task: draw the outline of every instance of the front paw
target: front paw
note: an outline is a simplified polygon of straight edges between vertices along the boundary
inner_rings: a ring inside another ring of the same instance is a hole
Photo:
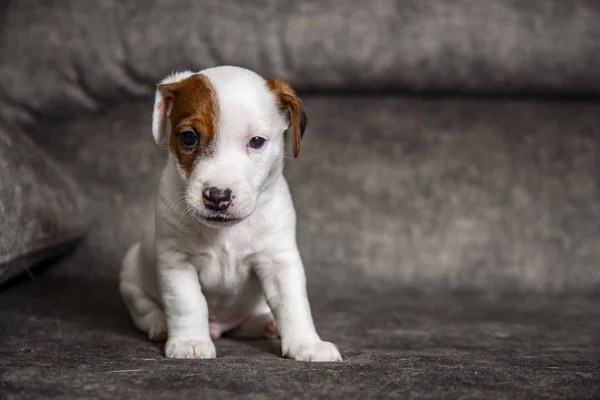
[[[214,344],[209,340],[169,338],[165,346],[165,354],[167,358],[184,359],[208,359],[216,357],[216,350]]]
[[[324,341],[315,341],[317,342],[301,343],[285,346],[283,348],[283,355],[289,358],[299,361],[330,362],[333,361],[341,361],[342,358],[337,348],[333,343]]]

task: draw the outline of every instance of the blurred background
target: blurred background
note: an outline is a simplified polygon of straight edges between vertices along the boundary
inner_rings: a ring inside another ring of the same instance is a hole
[[[310,123],[300,158],[287,164],[299,214],[299,241],[313,280],[355,280],[360,275],[371,282],[432,287],[557,291],[597,289],[600,276],[598,145],[600,139],[597,103],[580,101],[600,94],[600,9],[597,1],[370,1],[241,2],[237,1],[147,1],[49,2],[42,6],[23,0],[2,3],[0,109],[3,125],[22,129],[75,184],[89,205],[80,215],[66,209],[64,217],[88,234],[84,254],[87,272],[113,278],[122,252],[139,234],[139,224],[148,211],[142,206],[154,192],[166,151],[154,147],[150,136],[151,100],[155,86],[168,72],[232,64],[252,69],[267,78],[284,78],[296,88],[305,100]],[[62,216],[46,217],[42,209],[33,221],[63,233]]]
[[[142,354],[145,346],[129,324],[117,291],[119,264],[126,249],[140,237],[168,150],[156,147],[151,136],[152,98],[157,82],[172,71],[202,69],[222,64],[246,67],[266,77],[290,81],[304,100],[309,121],[299,159],[287,161],[286,169],[298,213],[298,241],[304,260],[317,321],[337,321],[329,332],[349,351],[357,326],[378,326],[369,315],[389,315],[391,328],[422,313],[432,316],[428,324],[453,310],[462,315],[488,315],[466,307],[477,300],[452,302],[444,293],[473,293],[488,299],[509,295],[514,303],[489,303],[518,314],[531,295],[553,296],[544,318],[556,318],[566,326],[574,322],[559,313],[576,313],[581,321],[599,320],[596,299],[568,308],[556,305],[566,297],[598,296],[600,285],[600,4],[595,0],[388,0],[222,1],[113,0],[91,2],[11,0],[0,3],[0,280],[22,276],[1,293],[8,349],[27,336],[30,342],[49,340],[58,350],[80,335],[114,341],[126,340]],[[582,324],[575,345],[588,342],[599,327]],[[41,334],[60,320],[63,336]],[[528,332],[535,336],[549,327],[541,323]],[[567,347],[567,330],[553,345]]]

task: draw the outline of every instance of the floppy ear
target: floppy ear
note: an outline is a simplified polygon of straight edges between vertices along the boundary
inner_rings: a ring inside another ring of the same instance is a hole
[[[163,143],[167,133],[167,121],[173,106],[174,92],[171,84],[160,84],[156,90],[152,124],[152,131],[155,142],[159,145]]]
[[[293,134],[293,147],[294,157],[297,158],[300,151],[300,142],[305,130],[307,123],[307,119],[301,99],[297,96],[293,88],[286,82],[279,79],[269,80],[267,82],[269,89],[274,95],[277,103],[281,111],[285,113],[291,126]]]

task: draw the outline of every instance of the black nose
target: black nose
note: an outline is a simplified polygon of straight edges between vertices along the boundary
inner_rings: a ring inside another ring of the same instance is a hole
[[[203,192],[203,198],[205,207],[210,210],[217,211],[223,211],[227,209],[231,203],[232,193],[229,188],[223,190],[215,187],[210,187]]]

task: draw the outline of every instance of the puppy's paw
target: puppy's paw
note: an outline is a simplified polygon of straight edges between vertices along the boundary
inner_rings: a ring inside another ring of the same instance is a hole
[[[166,323],[163,316],[160,318],[156,318],[152,323],[148,332],[149,340],[156,342],[164,342],[168,339]]]
[[[181,339],[175,338],[168,340],[165,346],[165,354],[167,358],[184,359],[208,359],[216,357],[216,350],[214,344],[209,340]]]
[[[275,321],[271,319],[264,327],[264,335],[266,339],[273,340],[278,339],[280,338],[280,334]]]
[[[283,351],[284,356],[299,361],[330,362],[343,360],[337,348],[333,343],[324,341],[315,341],[317,342],[302,343],[286,346],[284,346]]]

